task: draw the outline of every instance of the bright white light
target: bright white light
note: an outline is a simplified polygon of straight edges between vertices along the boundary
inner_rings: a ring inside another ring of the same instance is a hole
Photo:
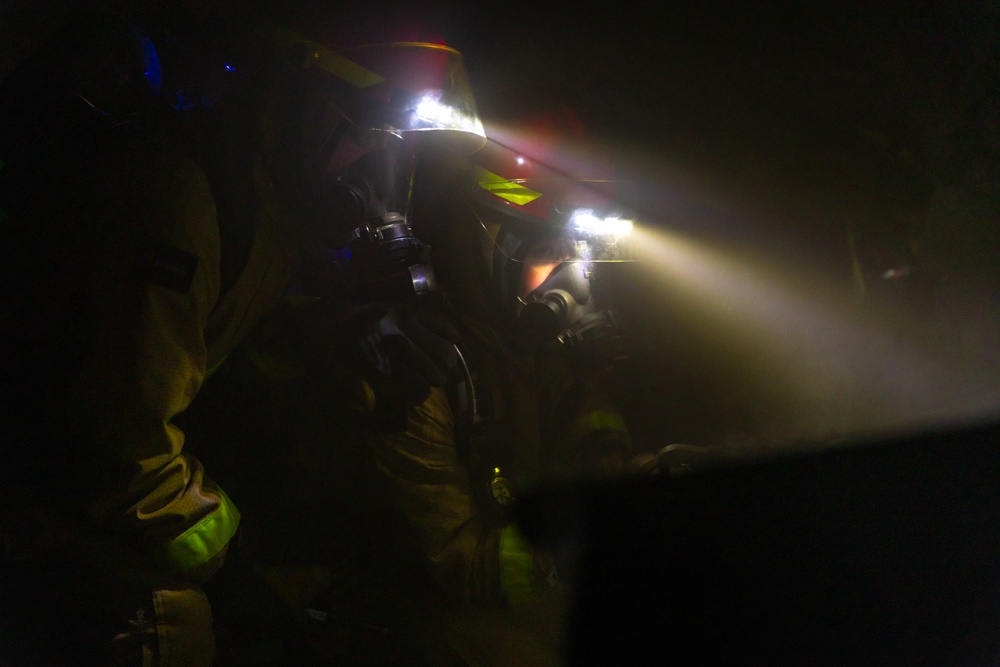
[[[440,100],[430,95],[424,95],[417,104],[414,113],[417,120],[422,121],[402,130],[439,129],[461,130],[472,132],[481,136],[485,136],[481,122],[478,117],[472,116],[452,106],[441,103]]]
[[[519,165],[524,165],[526,161],[524,157],[518,156],[516,159],[516,163]]]
[[[588,235],[609,236],[618,238],[631,235],[633,226],[633,221],[615,216],[599,217],[590,209],[578,209],[570,215],[570,223],[578,230]]]
[[[415,113],[417,117],[423,120],[428,121],[435,125],[453,126],[456,115],[456,110],[452,107],[443,104],[439,101],[428,96],[424,96],[417,104]]]

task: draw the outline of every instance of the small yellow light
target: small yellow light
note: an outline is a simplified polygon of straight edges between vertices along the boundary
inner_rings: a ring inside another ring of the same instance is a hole
[[[500,475],[500,469],[499,467],[495,467],[494,470],[494,474]]]

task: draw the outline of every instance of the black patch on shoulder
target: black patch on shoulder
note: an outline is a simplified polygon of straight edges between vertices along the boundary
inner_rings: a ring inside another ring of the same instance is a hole
[[[148,242],[141,248],[136,268],[137,277],[141,280],[181,292],[186,292],[190,290],[199,260],[198,256],[170,245],[158,242]]]

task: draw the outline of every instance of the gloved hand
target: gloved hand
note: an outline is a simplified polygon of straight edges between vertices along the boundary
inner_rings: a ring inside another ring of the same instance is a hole
[[[718,446],[703,446],[684,444],[671,444],[661,449],[656,455],[656,466],[658,475],[664,477],[674,477],[690,473],[726,467],[739,463],[740,459],[736,452]]]
[[[446,333],[429,318],[408,312],[402,304],[387,302],[378,302],[359,307],[351,315],[345,328],[346,348],[348,352],[357,351],[356,357],[352,361],[374,392],[376,416],[384,426],[393,430],[404,430],[406,426],[406,407],[424,401],[429,397],[431,388],[444,386],[450,369],[457,363],[457,354],[453,344],[445,337]]]

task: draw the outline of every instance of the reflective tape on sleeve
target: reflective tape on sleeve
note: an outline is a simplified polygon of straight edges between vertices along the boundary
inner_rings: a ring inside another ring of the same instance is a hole
[[[191,527],[167,545],[165,549],[166,560],[169,566],[179,571],[191,570],[207,562],[221,551],[237,531],[240,519],[240,513],[229,497],[219,488],[221,503],[215,511]]]
[[[616,412],[604,410],[595,410],[582,415],[574,421],[570,428],[570,437],[576,439],[598,431],[611,431],[627,433],[627,428],[621,415]]]

